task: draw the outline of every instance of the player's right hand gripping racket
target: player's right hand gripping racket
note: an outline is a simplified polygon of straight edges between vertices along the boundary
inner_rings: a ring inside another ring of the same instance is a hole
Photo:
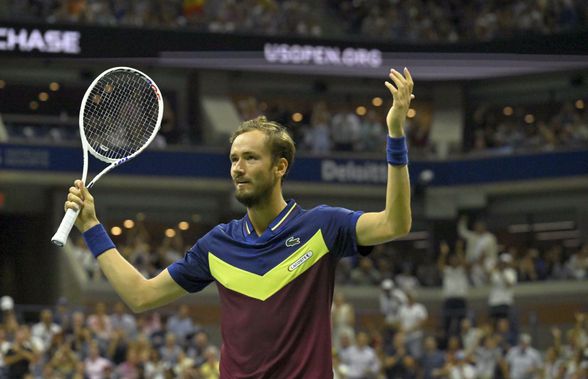
[[[135,157],[145,149],[152,141],[160,128],[163,111],[163,99],[158,87],[147,75],[135,69],[127,67],[115,67],[105,71],[94,80],[87,90],[82,100],[79,117],[79,126],[83,152],[83,168],[82,181],[86,183],[88,164],[88,151],[96,158],[109,164],[86,187],[91,188],[102,176],[117,166]],[[68,209],[57,231],[51,240],[57,246],[64,246],[79,212],[72,209]]]

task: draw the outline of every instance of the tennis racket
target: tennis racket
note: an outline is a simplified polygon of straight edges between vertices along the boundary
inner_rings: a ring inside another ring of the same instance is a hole
[[[79,118],[79,126],[83,152],[83,166],[82,181],[86,183],[88,167],[88,152],[99,160],[109,164],[88,184],[86,188],[91,188],[101,177],[116,167],[132,159],[142,152],[152,141],[156,135],[161,125],[163,110],[163,101],[161,93],[155,82],[143,73],[135,69],[127,67],[115,67],[105,71],[94,80],[86,91],[81,104]],[[68,209],[57,231],[51,240],[57,246],[64,246],[79,212],[73,209]]]

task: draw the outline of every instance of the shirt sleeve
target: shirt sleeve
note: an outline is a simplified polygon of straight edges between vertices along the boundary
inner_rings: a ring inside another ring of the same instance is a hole
[[[213,278],[210,272],[207,253],[203,246],[202,240],[199,240],[192,248],[187,251],[184,257],[171,264],[168,268],[168,271],[172,277],[182,288],[191,293],[200,291],[213,281]]]
[[[357,244],[356,231],[356,225],[359,218],[363,213],[362,211],[354,211],[337,207],[321,206],[319,208],[321,213],[320,216],[325,221],[321,228],[323,231],[325,240],[330,250],[337,258],[341,258],[355,255],[359,253],[366,256],[371,250],[366,251],[363,247],[360,249]]]

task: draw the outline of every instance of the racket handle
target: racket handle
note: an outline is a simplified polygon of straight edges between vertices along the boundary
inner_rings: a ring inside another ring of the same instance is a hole
[[[74,224],[79,212],[79,210],[70,209],[67,210],[57,231],[51,240],[52,243],[60,247],[64,246]]]

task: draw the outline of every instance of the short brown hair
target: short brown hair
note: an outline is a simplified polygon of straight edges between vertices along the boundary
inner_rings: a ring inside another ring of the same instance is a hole
[[[267,136],[267,140],[270,146],[270,150],[274,164],[279,158],[285,158],[288,163],[286,174],[289,172],[294,162],[295,154],[296,151],[295,144],[292,138],[285,127],[277,122],[267,120],[266,116],[259,116],[257,118],[245,121],[241,123],[237,130],[234,131],[230,138],[230,143],[232,144],[236,138],[236,137],[249,131],[258,130],[262,132]]]

